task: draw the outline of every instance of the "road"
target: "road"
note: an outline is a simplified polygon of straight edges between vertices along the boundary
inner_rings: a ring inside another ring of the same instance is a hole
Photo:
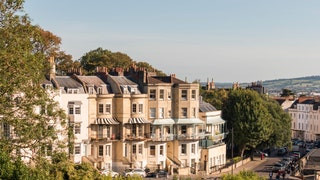
[[[282,157],[268,157],[265,161],[254,168],[251,170],[259,174],[259,176],[265,177],[269,178],[269,174],[272,168],[272,166],[275,162],[280,161]],[[276,174],[274,173],[273,177],[275,178]]]

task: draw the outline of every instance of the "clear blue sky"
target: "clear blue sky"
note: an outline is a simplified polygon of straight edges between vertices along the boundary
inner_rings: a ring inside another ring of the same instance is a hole
[[[320,0],[267,0],[263,1],[255,0],[89,0],[26,0],[24,8],[26,13],[31,17],[33,24],[36,24],[62,38],[61,48],[68,54],[72,54],[74,60],[78,59],[86,53],[99,47],[116,52],[121,52],[130,56],[133,60],[146,62],[168,74],[174,74],[183,81],[186,77],[189,82],[198,79],[205,82],[208,78],[218,82],[252,82],[260,80],[267,80],[315,75],[320,75]]]

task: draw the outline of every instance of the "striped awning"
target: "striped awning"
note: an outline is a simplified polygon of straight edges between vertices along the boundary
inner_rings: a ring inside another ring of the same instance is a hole
[[[153,123],[153,125],[171,125],[175,124],[175,121],[172,119],[155,119]]]
[[[112,125],[116,125],[121,123],[115,118],[97,118],[95,122],[95,124],[106,124],[109,125],[107,124]]]
[[[146,124],[151,123],[149,121],[143,118],[129,118],[128,123],[129,124]]]
[[[204,124],[204,121],[201,120],[197,118],[182,118],[180,119],[175,119],[176,124]]]
[[[215,116],[211,117],[207,117],[207,124],[221,124],[225,123],[225,119],[224,121],[220,116]]]

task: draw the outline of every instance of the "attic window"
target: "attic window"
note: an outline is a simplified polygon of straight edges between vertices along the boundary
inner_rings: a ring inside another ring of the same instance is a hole
[[[100,94],[102,94],[102,87],[98,87],[97,89],[97,93]]]
[[[67,91],[68,94],[78,94],[79,93],[79,89],[68,88]]]
[[[93,87],[89,87],[89,94],[94,94],[94,88]]]
[[[120,86],[123,93],[124,94],[128,94],[129,92],[128,87],[126,86]]]

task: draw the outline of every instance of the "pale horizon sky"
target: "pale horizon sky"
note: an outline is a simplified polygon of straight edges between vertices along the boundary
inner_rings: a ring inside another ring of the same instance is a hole
[[[78,0],[74,1],[68,0],[26,0],[24,7],[25,12],[30,16],[33,24],[51,32],[62,39],[61,50],[72,55],[74,60],[78,60],[86,53],[99,47],[115,52],[121,52],[126,54],[136,61],[146,62],[167,74],[175,74],[178,79],[191,81],[198,80],[205,82],[212,79],[216,82],[250,82],[320,75],[320,1],[316,0],[270,0],[266,1],[248,0],[135,0],[123,0],[114,1],[108,0]]]

